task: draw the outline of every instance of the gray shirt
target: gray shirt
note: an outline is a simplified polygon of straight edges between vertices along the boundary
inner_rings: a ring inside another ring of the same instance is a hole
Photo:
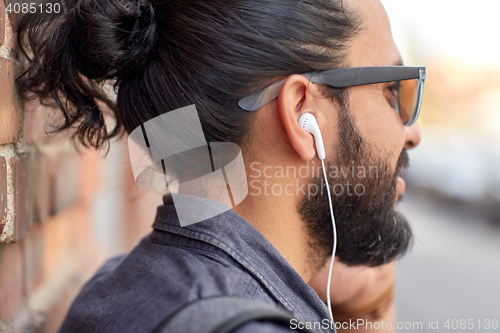
[[[314,291],[259,231],[243,218],[231,210],[204,221],[184,227],[180,226],[171,196],[165,195],[163,205],[158,207],[152,233],[147,236],[127,255],[110,259],[83,288],[72,305],[59,332],[150,332],[165,318],[187,303],[200,298],[221,295],[233,295],[259,300],[284,307],[302,321],[316,326],[317,332],[330,332],[325,327],[329,317],[327,308]],[[283,328],[269,322],[252,322],[237,330],[236,333],[265,332],[294,332],[289,328]],[[197,209],[220,209],[220,202],[196,198],[192,212],[197,215]]]

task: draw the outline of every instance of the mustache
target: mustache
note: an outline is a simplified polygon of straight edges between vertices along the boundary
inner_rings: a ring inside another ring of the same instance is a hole
[[[408,168],[410,164],[410,161],[409,156],[406,149],[403,149],[398,159],[396,169],[395,175],[398,176],[400,176],[402,172],[402,170]]]

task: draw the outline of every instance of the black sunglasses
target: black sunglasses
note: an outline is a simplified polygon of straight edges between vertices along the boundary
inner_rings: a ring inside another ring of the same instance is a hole
[[[386,82],[395,82],[391,87],[393,94],[391,105],[401,117],[403,124],[408,126],[413,124],[418,117],[420,110],[422,100],[425,77],[425,66],[414,67],[404,66],[376,66],[374,67],[361,67],[345,68],[314,72],[302,74],[313,83],[324,84],[336,88],[342,88]],[[285,79],[280,81],[242,98],[238,103],[241,108],[247,111],[256,111],[277,97]]]

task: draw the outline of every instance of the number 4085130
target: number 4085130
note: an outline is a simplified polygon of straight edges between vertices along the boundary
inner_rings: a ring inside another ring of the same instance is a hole
[[[480,320],[468,319],[469,320],[463,319],[451,319],[453,320],[448,319],[444,324],[444,328],[456,330],[461,329],[483,329],[487,330],[492,329],[498,329],[499,325],[499,321],[496,319],[491,320],[489,319]]]
[[[48,3],[43,3],[39,4],[35,3],[21,3],[23,4],[15,3],[9,3],[6,9],[6,13],[13,13],[17,14],[21,13],[25,14],[29,13],[34,14],[38,13],[41,14],[56,14],[60,13],[61,9],[61,5],[58,3],[52,3],[46,2]]]

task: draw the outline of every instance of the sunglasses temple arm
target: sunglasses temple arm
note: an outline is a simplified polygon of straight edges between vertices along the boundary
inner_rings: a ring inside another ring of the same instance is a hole
[[[286,79],[284,79],[269,86],[262,90],[260,90],[249,95],[248,95],[239,101],[238,104],[243,110],[248,111],[255,111],[259,109],[277,97],[278,97],[280,90],[282,86]]]
[[[238,104],[243,110],[248,111],[255,111],[259,109],[279,96],[280,90],[286,79],[284,79],[263,89],[246,96],[239,101]],[[313,77],[315,73],[306,73],[302,75],[312,82],[311,78]]]

